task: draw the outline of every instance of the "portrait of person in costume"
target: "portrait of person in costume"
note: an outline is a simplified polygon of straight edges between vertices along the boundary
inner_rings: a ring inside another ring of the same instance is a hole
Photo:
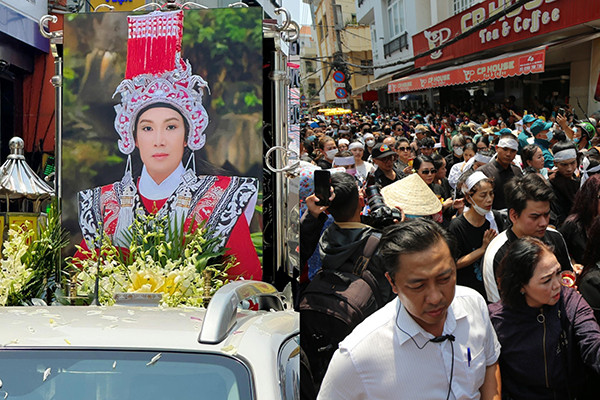
[[[126,243],[129,228],[137,216],[154,214],[160,217],[167,217],[173,227],[187,231],[194,230],[201,222],[228,250],[227,254],[235,255],[238,265],[229,270],[229,275],[261,280],[262,275],[260,262],[250,236],[249,225],[253,216],[259,189],[259,180],[251,177],[197,174],[194,153],[206,145],[206,130],[211,120],[203,104],[203,96],[210,91],[209,84],[199,75],[193,73],[191,63],[182,57],[181,46],[184,12],[174,11],[128,16],[127,56],[125,77],[116,89],[113,96],[119,103],[115,105],[114,129],[118,135],[118,149],[127,159],[124,175],[119,181],[78,192],[78,219],[83,239],[83,248],[93,249],[100,235],[107,235],[115,245]],[[132,155],[135,149],[141,158],[142,168],[139,176],[133,176]]]

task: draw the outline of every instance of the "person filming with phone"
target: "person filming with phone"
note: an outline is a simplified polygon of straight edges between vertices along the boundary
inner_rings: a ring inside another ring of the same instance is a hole
[[[302,331],[301,345],[311,363],[311,372],[317,389],[324,375],[330,360],[340,341],[344,339],[359,322],[394,298],[392,290],[385,277],[385,270],[379,257],[378,246],[381,234],[379,230],[362,222],[361,212],[365,206],[365,198],[354,177],[346,173],[333,173],[328,177],[330,171],[315,171],[315,194],[306,198],[308,211],[301,220],[301,232],[309,232],[306,226],[312,226],[313,237],[302,240],[301,247],[314,241],[315,232],[320,232],[318,221],[324,221],[325,209],[333,217],[334,223],[325,230],[318,241],[318,247],[322,262],[322,268],[300,294],[301,331]],[[376,212],[372,215],[388,215],[387,224],[402,220],[402,215],[396,210],[397,214]],[[346,310],[357,310],[355,314],[347,313]],[[302,385],[309,384],[303,377]],[[336,306],[341,302],[345,302],[344,306]],[[377,225],[379,221],[370,221]]]

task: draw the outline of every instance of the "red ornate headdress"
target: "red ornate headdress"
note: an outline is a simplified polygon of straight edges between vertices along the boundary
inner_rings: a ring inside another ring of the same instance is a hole
[[[181,59],[181,40],[183,32],[183,11],[158,12],[137,16],[128,16],[128,25],[127,62],[125,78],[117,88],[113,96],[119,93],[121,97],[121,104],[115,106],[116,114],[114,126],[121,138],[118,143],[120,151],[125,154],[130,154],[135,148],[133,133],[137,116],[141,110],[152,104],[166,103],[176,108],[187,121],[189,126],[188,147],[193,151],[203,147],[206,139],[204,132],[209,122],[207,113],[202,104],[203,89],[209,87],[202,77],[192,74],[189,62]]]

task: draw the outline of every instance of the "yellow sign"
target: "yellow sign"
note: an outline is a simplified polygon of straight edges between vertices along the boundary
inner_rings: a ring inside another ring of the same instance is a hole
[[[33,240],[37,240],[38,226],[38,218],[39,214],[35,213],[8,213],[8,223],[9,229],[19,227],[19,226],[24,228],[33,229],[35,233],[34,234]]]
[[[91,9],[95,10],[99,5],[104,4],[114,7],[114,11],[131,11],[137,8],[146,4],[146,0],[90,0]],[[96,11],[101,12],[111,11],[109,7],[101,7]]]

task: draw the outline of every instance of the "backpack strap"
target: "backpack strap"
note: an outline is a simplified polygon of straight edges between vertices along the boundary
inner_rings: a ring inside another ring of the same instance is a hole
[[[368,238],[363,249],[363,254],[355,261],[353,273],[363,279],[369,286],[375,298],[378,308],[383,307],[383,302],[377,281],[371,272],[367,268],[372,257],[379,244],[382,234],[379,232],[372,232]]]
[[[366,269],[369,263],[372,256],[379,244],[382,233],[378,232],[372,232],[368,238],[363,249],[363,253],[356,261],[354,265],[353,272],[356,276],[361,276]]]

